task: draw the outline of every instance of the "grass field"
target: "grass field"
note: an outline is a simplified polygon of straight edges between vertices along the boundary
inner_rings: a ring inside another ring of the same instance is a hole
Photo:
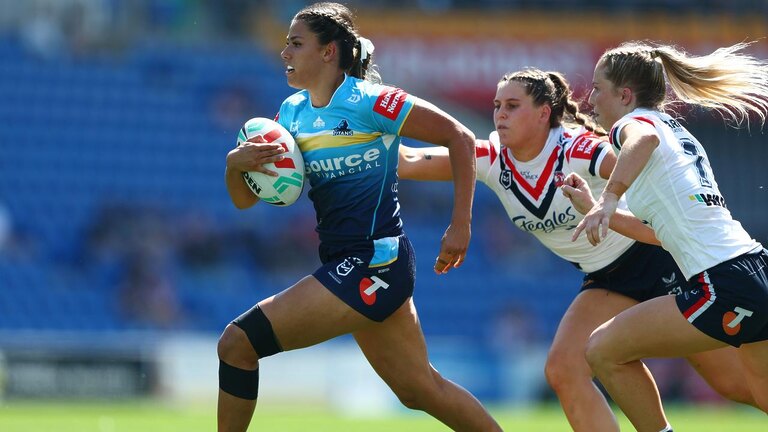
[[[149,403],[71,403],[7,403],[0,405],[0,432],[207,432],[215,430],[215,412],[213,406],[178,408]],[[447,431],[446,427],[422,413],[403,412],[386,418],[355,418],[343,417],[321,408],[303,407],[299,409],[283,407],[258,408],[250,430],[276,432],[344,432],[348,431],[387,432],[413,431],[418,432]],[[668,415],[677,432],[764,432],[768,431],[768,417],[754,409],[743,407],[681,406],[668,409]],[[565,432],[570,430],[557,405],[547,405],[528,410],[493,409],[493,413],[506,431]],[[621,416],[622,430],[630,431],[634,429]]]

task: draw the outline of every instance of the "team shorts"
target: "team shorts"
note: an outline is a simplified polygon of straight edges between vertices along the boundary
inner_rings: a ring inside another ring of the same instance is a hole
[[[415,282],[415,255],[411,243],[404,234],[393,237],[389,237],[336,247],[321,244],[320,251],[321,259],[324,264],[314,272],[313,276],[342,301],[369,319],[379,322],[383,321],[398,309],[413,293]]]
[[[664,295],[677,294],[683,291],[687,284],[685,278],[670,254],[661,247],[640,242],[636,242],[616,260],[602,269],[585,275],[582,286],[581,291],[592,289],[604,289],[621,294],[641,302]]]
[[[745,254],[717,265],[689,279],[690,288],[676,296],[677,305],[684,317],[702,332],[716,339],[736,347],[746,343],[768,340],[768,270],[766,266],[768,262],[768,252],[764,249],[758,252]]]

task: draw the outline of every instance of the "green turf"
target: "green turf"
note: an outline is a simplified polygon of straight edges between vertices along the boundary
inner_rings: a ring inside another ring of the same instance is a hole
[[[157,403],[20,403],[8,402],[0,405],[0,432],[190,432],[215,431],[215,412],[213,406],[199,406],[180,409]],[[259,407],[252,423],[251,431],[299,432],[346,431],[382,432],[405,431],[428,432],[449,430],[438,422],[422,413],[403,412],[384,418],[354,418],[344,417],[324,409],[307,407],[295,408]],[[673,407],[668,409],[668,415],[677,432],[720,432],[732,430],[742,432],[768,432],[768,417],[753,408],[729,406],[725,407],[699,406]],[[506,431],[564,432],[571,430],[557,406],[547,405],[528,410],[493,409],[493,413]],[[634,430],[621,416],[622,430]]]

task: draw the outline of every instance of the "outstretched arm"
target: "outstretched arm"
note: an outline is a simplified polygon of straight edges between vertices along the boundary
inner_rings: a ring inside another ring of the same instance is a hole
[[[609,228],[627,237],[649,244],[660,245],[653,229],[644,223],[630,212],[619,208],[610,220]],[[570,199],[574,208],[581,214],[586,214],[593,208],[596,203],[592,196],[591,191],[586,181],[577,174],[572,173],[567,176],[561,189],[564,196]]]
[[[425,181],[448,181],[453,179],[449,151],[446,147],[427,147],[417,148],[401,145],[399,151],[398,177],[402,179]]]
[[[622,128],[620,139],[624,144],[608,183],[594,207],[590,210],[574,231],[573,238],[577,238],[581,232],[585,232],[591,244],[596,245],[606,237],[609,226],[609,221],[616,211],[618,200],[624,194],[647,164],[653,152],[659,144],[659,139],[654,129],[646,125],[638,123],[631,123]]]
[[[475,136],[463,125],[449,115],[430,103],[418,98],[401,130],[401,135],[442,146],[447,148],[451,177],[454,181],[454,202],[451,223],[442,239],[441,249],[434,268],[438,274],[446,273],[450,268],[459,266],[464,261],[471,236],[471,218],[476,171],[475,160]]]

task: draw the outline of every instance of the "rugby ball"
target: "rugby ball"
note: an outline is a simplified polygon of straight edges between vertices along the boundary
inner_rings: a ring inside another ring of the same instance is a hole
[[[250,190],[263,201],[276,206],[286,206],[295,202],[302,193],[304,182],[304,164],[302,155],[291,134],[280,124],[270,119],[258,117],[247,121],[238,133],[237,146],[241,145],[251,138],[260,135],[268,142],[280,144],[286,150],[283,154],[284,160],[266,164],[263,167],[278,173],[277,177],[270,176],[260,172],[244,172],[243,177]]]

